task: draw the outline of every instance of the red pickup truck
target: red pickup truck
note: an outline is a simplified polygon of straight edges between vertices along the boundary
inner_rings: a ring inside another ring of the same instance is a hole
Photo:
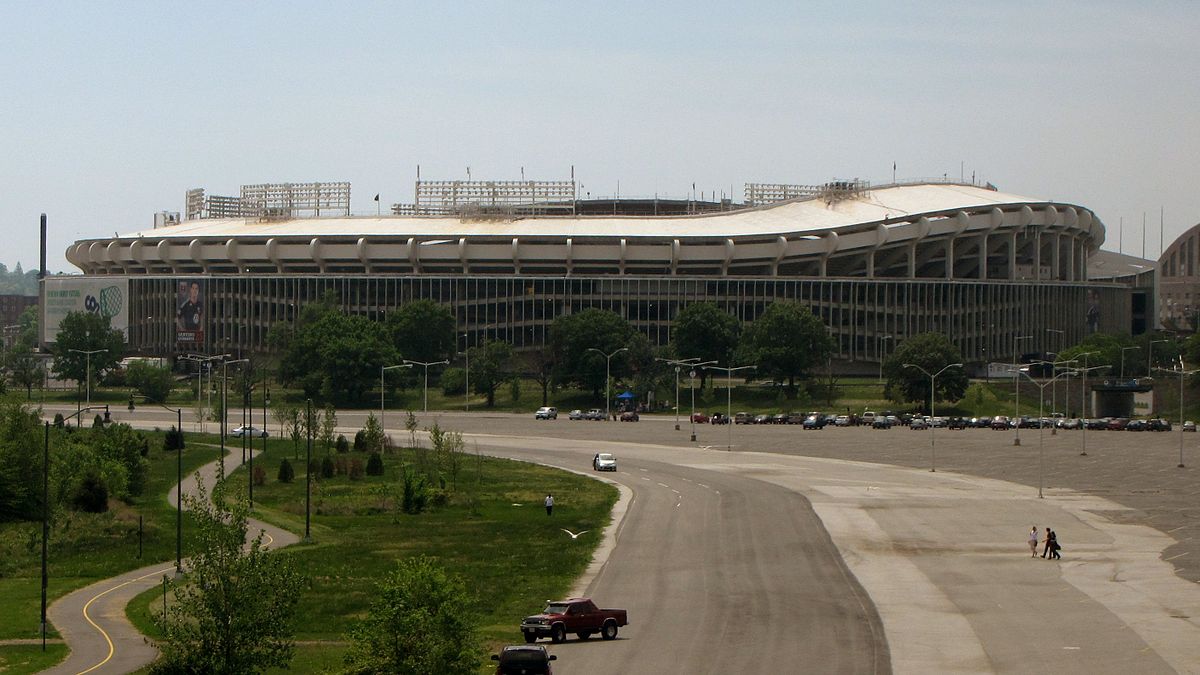
[[[587,639],[594,633],[599,632],[604,640],[611,640],[617,638],[618,628],[627,625],[627,611],[622,609],[600,609],[588,598],[572,598],[559,601],[549,601],[541,614],[526,617],[522,620],[521,627],[526,643],[533,643],[540,637],[550,637],[555,644],[565,641],[567,633],[574,633],[581,639]]]

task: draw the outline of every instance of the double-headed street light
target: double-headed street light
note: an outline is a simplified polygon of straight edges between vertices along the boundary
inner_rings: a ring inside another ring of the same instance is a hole
[[[1038,436],[1039,444],[1039,474],[1038,497],[1043,499],[1044,453],[1044,447],[1042,430],[1044,426],[1043,414],[1044,392],[1046,386],[1051,385],[1060,377],[1075,375],[1075,370],[1066,370],[1056,374],[1048,380],[1040,383],[1028,374],[1029,368],[1023,368],[1018,371],[1039,388],[1039,407],[1038,426],[1039,432]]]
[[[750,369],[756,369],[757,365],[750,365],[735,367],[723,367],[712,365],[707,365],[706,368],[725,372],[727,376],[727,412],[726,423],[728,424],[727,437],[727,451],[732,451],[732,434],[734,423],[731,412],[731,402],[732,374],[738,371]]]
[[[1184,382],[1186,377],[1200,372],[1200,369],[1195,369],[1188,371],[1182,370],[1183,362],[1180,358],[1180,370],[1174,370],[1158,369],[1163,373],[1178,374],[1180,379],[1179,402],[1179,424],[1180,428],[1179,445],[1179,455],[1178,468],[1185,468],[1183,457],[1184,441],[1183,417],[1184,401]]]
[[[696,442],[695,423],[695,418],[696,414],[695,407],[695,390],[694,381],[697,374],[696,369],[716,363],[716,361],[707,361],[699,363],[693,364],[689,373],[690,381],[691,403],[690,428],[691,428],[690,441]]]
[[[90,408],[90,379],[91,375],[90,364],[90,358],[92,354],[107,353],[109,349],[86,350],[71,349],[67,350],[72,353],[85,354],[86,384],[86,406]]]
[[[936,460],[935,431],[936,425],[933,420],[935,416],[936,382],[936,377],[940,375],[948,369],[957,367],[959,368],[963,367],[963,363],[957,363],[949,364],[943,367],[935,373],[930,373],[918,364],[905,363],[903,367],[910,368],[914,368],[920,371],[930,378],[930,416],[931,458],[931,472],[936,472]]]
[[[424,397],[423,412],[428,412],[428,368],[432,365],[448,365],[450,361],[446,360],[431,362],[423,362],[405,359],[402,363],[409,365],[420,365],[424,367]]]
[[[227,365],[235,363],[248,363],[249,359],[242,358],[230,360],[227,358],[223,358],[222,362],[222,388],[220,430],[220,449],[219,480],[225,479],[225,456],[226,452],[225,443],[226,436],[228,432],[227,425]],[[230,355],[226,354],[221,357],[227,357]]]
[[[684,359],[669,359],[656,357],[656,361],[661,361],[674,366],[675,378],[675,430],[680,430],[679,417],[679,376],[681,367],[685,366],[692,367],[700,360],[699,357],[695,357]]]
[[[1020,446],[1020,423],[1019,400],[1020,385],[1019,368],[1019,355],[1017,343],[1022,340],[1032,339],[1031,335],[1014,336],[1013,343],[1013,360],[1012,375],[1014,383],[1015,395],[1015,404],[1013,421],[1016,425],[1016,433],[1013,445]]]
[[[1084,361],[1085,366],[1075,370],[1081,374],[1081,393],[1082,399],[1081,408],[1083,413],[1080,427],[1082,446],[1080,456],[1087,456],[1086,447],[1086,434],[1088,422],[1087,411],[1087,374],[1092,371],[1104,370],[1112,367],[1108,365],[1102,365],[1090,367],[1086,367],[1086,356],[1099,352],[1089,352],[1081,355]]]
[[[610,372],[611,358],[617,354],[622,352],[629,351],[627,347],[622,347],[610,353],[606,353],[599,349],[595,348],[588,348],[587,351],[593,351],[598,353],[605,357],[606,361],[606,384],[605,388],[606,392],[606,414],[605,421],[611,420],[611,416],[610,403],[611,399],[610,392]]]
[[[882,346],[882,343],[887,340],[894,340],[893,335],[889,335],[877,336],[877,354],[879,358],[879,375],[878,379],[879,383],[883,383],[882,372],[884,358]]]
[[[184,442],[182,426],[182,416],[183,408],[173,408],[162,403],[155,403],[161,408],[177,414],[177,435],[176,440],[178,445],[176,449],[177,457],[177,517],[176,574],[182,574],[182,457]],[[139,396],[144,401],[149,401],[145,396]]]
[[[380,397],[381,412],[380,419],[380,425],[382,433],[380,452],[382,454],[384,450],[384,445],[386,437],[385,412],[385,388],[384,375],[386,370],[405,368],[412,368],[412,363],[405,363],[388,366],[381,366],[380,373],[380,386],[381,384]]]

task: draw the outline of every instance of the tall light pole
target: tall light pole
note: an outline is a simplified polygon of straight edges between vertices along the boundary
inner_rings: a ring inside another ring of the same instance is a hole
[[[723,367],[712,365],[707,365],[706,368],[725,372],[727,376],[727,414],[726,423],[728,424],[727,437],[727,451],[732,451],[732,433],[734,425],[731,413],[731,400],[732,378],[733,373],[738,371],[750,369],[756,369],[757,366],[753,365],[734,367]]]
[[[679,374],[683,366],[693,367],[700,360],[699,357],[695,357],[684,359],[669,359],[656,357],[655,361],[661,361],[674,366],[675,376],[675,430],[680,430],[679,417]]]
[[[225,476],[225,439],[228,432],[227,427],[227,366],[231,363],[241,363],[248,362],[248,359],[240,359],[230,360],[226,358],[222,360],[222,397],[221,401],[222,409],[222,413],[220,423],[220,454],[219,479],[223,480]],[[227,354],[222,357],[230,356]]]
[[[606,363],[606,384],[605,388],[606,392],[606,415],[605,420],[610,422],[611,418],[610,403],[611,399],[610,392],[610,370],[611,358],[617,354],[628,350],[628,347],[622,347],[611,353],[606,353],[599,349],[595,348],[588,348],[587,351],[593,351],[598,353],[605,357]]]
[[[1060,329],[1047,328],[1045,332],[1057,335],[1057,340],[1055,345],[1054,358],[1053,360],[1057,365],[1059,353],[1060,353],[1065,332]],[[1057,387],[1052,385],[1052,415],[1057,412],[1056,391]]]
[[[879,375],[878,379],[879,383],[883,383],[882,370],[884,359],[882,345],[883,341],[893,339],[893,335],[878,336],[877,341],[877,352],[879,359]]]
[[[916,364],[906,363],[904,367],[914,368],[920,371],[930,378],[930,414],[931,460],[931,472],[936,472],[936,459],[935,432],[936,424],[932,421],[935,416],[936,378],[948,369],[957,367],[962,369],[963,363],[957,363],[949,364],[943,367],[935,373],[930,373],[922,367]]]
[[[1030,334],[1025,336],[1014,336],[1013,359],[1013,377],[1015,393],[1015,404],[1013,421],[1015,425],[1016,432],[1013,445],[1020,446],[1020,424],[1019,401],[1020,382],[1019,367],[1019,355],[1017,343],[1022,340],[1033,339]]]
[[[1058,353],[1055,353],[1055,361],[1037,361],[1044,365],[1050,365],[1052,368],[1052,375],[1058,373],[1060,365],[1066,365],[1075,363],[1076,359],[1064,360],[1057,360]],[[1057,412],[1056,395],[1057,387],[1056,382],[1051,385],[1052,395],[1052,419]],[[1057,426],[1053,425],[1051,429],[1051,434],[1056,436]]]
[[[1099,352],[1089,352],[1081,355],[1084,361],[1084,367],[1077,369],[1081,376],[1081,395],[1082,399],[1081,406],[1083,413],[1080,430],[1082,443],[1081,456],[1087,456],[1086,447],[1086,434],[1088,421],[1087,414],[1087,374],[1092,371],[1103,370],[1111,367],[1107,365],[1103,365],[1091,367],[1086,367],[1086,357],[1091,354],[1095,354]]]
[[[465,389],[464,398],[464,408],[465,412],[469,412],[469,399],[470,395],[469,376],[469,352],[470,346],[467,332],[462,335],[464,339],[464,351],[463,353],[465,361],[465,381],[464,385]]]
[[[384,374],[387,370],[403,368],[411,368],[413,364],[407,363],[388,366],[381,366],[380,373],[380,382],[381,386],[380,393],[380,403],[381,407],[380,424],[382,434],[380,451],[381,455],[383,454],[386,436],[385,411],[385,391]]]
[[[410,365],[420,365],[424,367],[424,397],[423,412],[427,412],[428,408],[428,368],[432,365],[448,365],[450,361],[446,360],[431,362],[423,362],[405,359],[402,363]]]
[[[1039,474],[1038,497],[1043,499],[1044,453],[1043,435],[1042,431],[1044,426],[1042,418],[1045,386],[1053,384],[1060,376],[1069,376],[1073,375],[1075,371],[1071,370],[1065,370],[1061,373],[1055,375],[1047,381],[1040,383],[1030,376],[1028,372],[1028,368],[1022,368],[1019,372],[1024,375],[1034,384],[1039,387],[1039,411],[1038,424],[1039,432],[1038,436],[1039,444]]]
[[[85,350],[69,349],[68,351],[72,353],[85,354],[86,382],[86,406],[90,408],[90,378],[91,374],[90,365],[90,358],[92,354],[106,353],[110,350],[105,349],[89,350]]]
[[[1184,382],[1186,377],[1200,372],[1200,369],[1195,369],[1188,371],[1182,370],[1182,358],[1180,364],[1181,368],[1177,370],[1158,369],[1162,372],[1174,374],[1178,374],[1180,379],[1179,400],[1179,425],[1180,429],[1179,444],[1179,460],[1177,466],[1179,468],[1185,468],[1183,457],[1184,443],[1183,417],[1184,411]]]
[[[1157,343],[1165,343],[1171,341],[1167,339],[1160,339],[1158,340],[1150,340],[1147,347],[1148,354],[1147,355],[1147,377],[1151,376],[1152,370],[1152,362],[1154,350],[1153,345]]]
[[[311,399],[306,399],[306,434],[307,438],[306,451],[306,489],[305,512],[305,532],[304,541],[307,542],[311,541],[310,531],[311,513],[311,485],[312,465],[311,456],[313,433],[313,422],[312,403]]]
[[[1140,346],[1134,345],[1134,346],[1121,347],[1120,372],[1119,378],[1123,381],[1124,379],[1124,372],[1125,352],[1129,350],[1140,349]]]

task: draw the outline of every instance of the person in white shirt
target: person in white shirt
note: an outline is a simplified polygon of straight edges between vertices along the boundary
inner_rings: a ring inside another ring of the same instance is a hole
[[[549,516],[552,515],[552,512],[554,504],[554,499],[551,494],[547,494],[544,502],[547,515]]]
[[[1031,530],[1028,536],[1028,542],[1031,552],[1031,557],[1037,557],[1037,547],[1039,540],[1037,525],[1034,525]]]

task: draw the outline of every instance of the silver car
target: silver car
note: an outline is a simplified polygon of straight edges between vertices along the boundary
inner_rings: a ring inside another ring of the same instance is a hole
[[[616,460],[615,455],[608,453],[598,453],[594,456],[593,463],[593,469],[597,471],[616,471]]]

